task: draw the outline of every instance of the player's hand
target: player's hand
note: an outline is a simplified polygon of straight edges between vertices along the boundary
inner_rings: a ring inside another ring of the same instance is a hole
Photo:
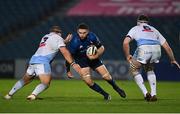
[[[64,42],[65,44],[66,42],[66,44],[70,42],[72,38],[72,34],[70,32],[65,39]]]
[[[129,63],[132,59],[133,58],[132,55],[128,55],[126,58],[126,59]]]
[[[99,58],[99,56],[97,52],[95,55],[87,55],[87,57],[91,60],[93,60]]]
[[[73,76],[72,72],[68,71],[70,72],[67,72],[67,77],[71,79],[75,77]]]
[[[171,64],[177,66],[180,70],[180,65],[176,62],[178,61],[173,60],[175,61],[171,61]]]

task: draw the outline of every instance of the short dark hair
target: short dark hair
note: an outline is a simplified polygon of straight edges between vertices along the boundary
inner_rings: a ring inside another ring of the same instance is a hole
[[[52,26],[50,30],[50,32],[62,33],[60,32],[62,32],[60,27],[58,26]]]
[[[138,16],[137,21],[144,21],[148,22],[149,20],[148,16],[144,14],[142,14]]]
[[[84,23],[80,23],[77,27],[77,29],[85,29],[89,30],[89,26],[88,25]]]

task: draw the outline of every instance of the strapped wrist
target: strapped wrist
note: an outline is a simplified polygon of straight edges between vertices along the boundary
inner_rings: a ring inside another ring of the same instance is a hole
[[[76,63],[74,61],[70,64],[72,66]]]

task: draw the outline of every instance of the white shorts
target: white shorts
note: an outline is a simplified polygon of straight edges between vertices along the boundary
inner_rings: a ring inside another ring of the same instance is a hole
[[[51,69],[50,64],[30,64],[28,67],[26,72],[30,75],[37,75],[37,76],[41,74],[51,74]]]
[[[143,64],[152,63],[158,63],[161,56],[161,46],[159,45],[142,45],[138,47],[135,52],[133,56],[133,58]]]

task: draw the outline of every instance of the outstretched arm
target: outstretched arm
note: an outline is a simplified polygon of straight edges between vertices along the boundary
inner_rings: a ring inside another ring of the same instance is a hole
[[[180,70],[180,66],[175,59],[173,52],[169,45],[167,41],[165,41],[165,42],[162,46],[165,50],[170,60],[171,64],[175,64]]]
[[[71,66],[72,66],[74,70],[80,74],[80,66],[74,62],[74,61],[70,53],[66,47],[62,47],[61,46],[60,51],[66,60],[70,65]]]

